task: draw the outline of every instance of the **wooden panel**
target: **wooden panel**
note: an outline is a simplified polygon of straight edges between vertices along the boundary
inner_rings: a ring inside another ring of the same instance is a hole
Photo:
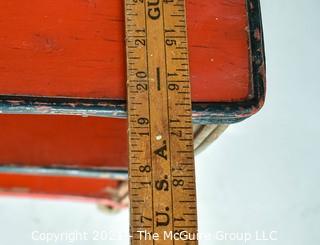
[[[9,194],[14,195],[32,197],[45,197],[43,198],[51,197],[60,198],[64,196],[70,199],[81,200],[91,200],[96,201],[99,199],[103,200],[108,204],[116,204],[110,201],[110,194],[108,194],[108,190],[117,188],[119,181],[100,179],[65,177],[41,176],[14,174],[0,174],[0,196]]]
[[[97,0],[93,1],[75,0],[30,0],[26,1],[14,0],[2,0],[0,6],[0,94],[10,94],[107,98],[125,99],[125,68],[124,45],[123,1],[117,0]],[[247,98],[249,93],[249,72],[247,20],[245,0],[232,0],[207,1],[189,0],[187,2],[193,101],[237,101]]]
[[[58,166],[97,167],[117,167],[126,168],[128,159],[127,150],[127,120],[102,118],[70,116],[55,116],[51,115],[47,116],[17,115],[0,115],[0,164],[12,164],[38,166],[50,166],[54,165]]]

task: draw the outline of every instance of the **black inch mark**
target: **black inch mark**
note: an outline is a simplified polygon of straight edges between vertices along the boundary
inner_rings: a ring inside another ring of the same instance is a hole
[[[157,67],[157,90],[160,91],[161,89],[161,87],[160,84],[161,86],[160,81],[160,67]]]

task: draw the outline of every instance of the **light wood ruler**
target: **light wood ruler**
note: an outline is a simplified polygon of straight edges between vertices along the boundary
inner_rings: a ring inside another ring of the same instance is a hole
[[[187,32],[184,0],[125,0],[126,39],[127,57],[127,88],[129,131],[129,180],[130,202],[130,224],[131,244],[196,244],[197,224],[196,195],[194,165],[192,118]]]

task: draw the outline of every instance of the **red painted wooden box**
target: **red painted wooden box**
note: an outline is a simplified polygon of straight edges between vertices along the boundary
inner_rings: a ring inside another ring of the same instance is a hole
[[[122,0],[31,0],[27,1],[11,0],[0,2],[0,181],[0,192],[21,195],[27,194],[82,197],[105,200],[108,196],[106,189],[117,185],[117,179],[124,177],[127,169],[127,139],[125,71],[124,12]],[[258,111],[263,104],[265,91],[265,70],[263,41],[259,0],[253,0],[187,0],[187,13],[194,122],[199,124],[222,123],[232,123],[243,120]]]

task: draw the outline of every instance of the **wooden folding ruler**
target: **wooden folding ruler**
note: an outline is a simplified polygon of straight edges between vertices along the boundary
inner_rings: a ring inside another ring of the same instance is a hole
[[[196,244],[197,224],[196,195],[194,165],[193,140],[191,98],[185,5],[184,0],[125,0],[126,39],[127,57],[127,81],[129,124],[129,187],[131,204],[130,209],[130,224],[131,244]]]

